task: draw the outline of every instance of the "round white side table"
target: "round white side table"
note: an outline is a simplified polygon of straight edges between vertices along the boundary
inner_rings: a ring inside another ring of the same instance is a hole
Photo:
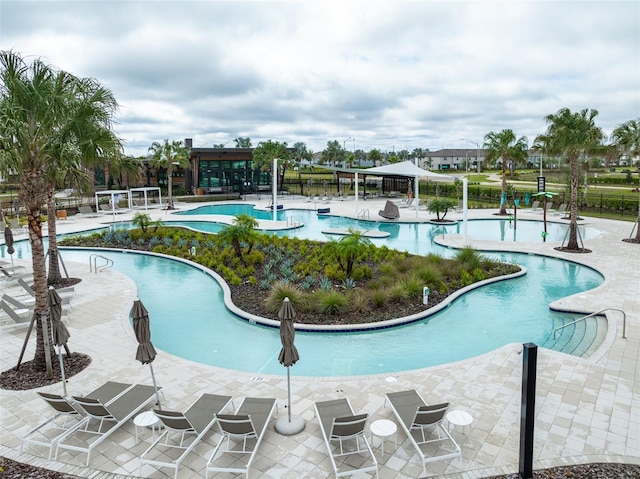
[[[394,446],[397,447],[397,428],[396,424],[392,421],[384,419],[380,419],[372,422],[370,426],[372,446],[373,446],[373,440],[374,436],[381,437],[381,447],[382,457],[384,457],[384,440],[394,434]]]
[[[134,419],[136,444],[139,442],[138,437],[138,427],[148,427],[152,428],[152,433],[154,441],[155,439],[155,432],[157,425],[159,430],[159,424],[160,420],[153,411],[146,411],[137,415]]]
[[[468,412],[460,410],[454,410],[446,413],[446,418],[449,424],[454,426],[454,435],[455,433],[455,429],[457,426],[462,427],[464,433],[465,428],[471,425],[473,421],[473,417]]]

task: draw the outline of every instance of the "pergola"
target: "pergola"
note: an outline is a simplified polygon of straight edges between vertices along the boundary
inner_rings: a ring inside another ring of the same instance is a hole
[[[150,196],[148,193],[157,192],[158,203],[153,203],[151,207],[162,207],[161,187],[138,187],[136,188],[130,188],[129,201],[129,207],[131,210],[134,206],[138,206],[143,207],[146,211],[150,206],[149,200]],[[133,203],[135,199],[134,196],[139,193],[142,193],[144,200],[144,205],[134,205]],[[155,195],[151,195],[151,197],[155,197]]]
[[[110,197],[109,204],[111,206],[111,210],[112,214],[117,214],[117,204],[125,194],[127,198],[127,202],[130,206],[131,201],[129,193],[129,190],[105,190],[103,191],[96,191],[95,196],[96,208],[96,212],[100,213],[101,210],[99,202],[100,197],[108,196]]]

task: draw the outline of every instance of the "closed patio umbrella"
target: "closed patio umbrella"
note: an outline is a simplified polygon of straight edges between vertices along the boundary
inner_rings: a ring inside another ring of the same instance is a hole
[[[133,320],[133,327],[138,343],[139,343],[136,354],[136,359],[143,364],[149,364],[158,407],[160,404],[160,400],[154,373],[152,364],[157,354],[151,342],[151,336],[148,312],[140,300],[138,299],[134,301],[131,312],[131,316]]]
[[[7,250],[7,252],[11,257],[12,266],[14,265],[13,262],[13,256],[12,256],[15,251],[14,246],[13,248],[14,241],[13,234],[9,225],[7,223],[5,226],[4,233],[4,237]]]
[[[282,346],[278,359],[280,363],[287,368],[288,411],[288,421],[283,415],[276,421],[275,428],[278,433],[285,435],[292,435],[301,432],[305,426],[304,420],[298,417],[292,416],[291,411],[290,367],[296,363],[299,359],[299,354],[294,344],[295,331],[293,321],[296,317],[296,313],[288,297],[286,296],[278,313],[280,321],[280,335]]]
[[[58,354],[60,366],[62,383],[63,383],[64,396],[67,396],[66,382],[64,365],[62,357],[62,348],[65,347],[68,356],[70,353],[67,344],[70,335],[66,327],[62,321],[62,308],[61,299],[56,290],[50,286],[47,297],[51,322],[51,328],[53,343],[58,349]]]

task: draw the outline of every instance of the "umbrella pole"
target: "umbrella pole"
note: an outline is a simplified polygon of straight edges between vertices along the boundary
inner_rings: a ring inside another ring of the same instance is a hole
[[[67,397],[67,390],[66,383],[65,372],[62,355],[62,351],[61,347],[58,346],[58,353],[60,365],[61,375],[61,377],[63,385],[64,396]]]
[[[157,386],[155,377],[152,365],[152,363],[149,363],[152,379],[153,384],[157,402],[157,404],[160,408],[160,399]]]
[[[287,378],[288,398],[288,421],[291,422],[291,398],[290,377],[290,367],[287,367]]]

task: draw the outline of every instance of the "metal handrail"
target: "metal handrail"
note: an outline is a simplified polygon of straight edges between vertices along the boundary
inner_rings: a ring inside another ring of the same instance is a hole
[[[626,340],[626,314],[623,310],[616,308],[605,308],[599,311],[579,318],[571,322],[564,325],[558,327],[554,329],[553,335],[554,341],[556,338],[556,332],[559,330],[572,325],[578,322],[589,318],[595,316],[600,315],[604,312],[609,310],[621,312],[623,316],[623,327],[622,338]]]
[[[114,261],[111,259],[101,255],[97,254],[92,254],[89,258],[90,272],[98,273],[105,269],[110,268],[114,265]],[[97,262],[98,258],[105,260],[105,264],[98,267]]]

